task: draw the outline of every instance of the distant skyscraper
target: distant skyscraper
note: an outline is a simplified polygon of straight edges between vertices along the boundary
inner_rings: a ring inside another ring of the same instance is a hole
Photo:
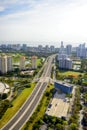
[[[55,51],[55,47],[54,46],[50,46],[50,51],[53,52]]]
[[[22,56],[20,58],[20,70],[24,70],[25,68],[25,58],[26,57]]]
[[[36,56],[32,56],[32,60],[31,58],[32,62],[32,69],[36,69],[37,67],[37,57]]]
[[[22,46],[22,50],[26,51],[27,49],[27,44],[23,44]]]
[[[47,44],[45,47],[45,51],[49,51],[49,46]]]
[[[41,51],[42,51],[43,47],[42,45],[38,45],[38,50]]]
[[[84,44],[80,44],[78,48],[77,46],[77,57],[84,58],[86,58],[86,53],[85,42]]]
[[[71,55],[72,49],[72,45],[67,45],[66,48],[66,53],[67,55]]]
[[[61,41],[61,46],[59,52],[60,54],[64,54],[64,48],[63,41]]]

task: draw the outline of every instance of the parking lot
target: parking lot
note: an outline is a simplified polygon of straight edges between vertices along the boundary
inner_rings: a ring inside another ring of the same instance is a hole
[[[46,114],[52,116],[60,117],[60,118],[64,117],[66,120],[67,116],[67,114],[69,107],[69,103],[70,105],[69,100],[69,99],[65,97],[65,96],[64,92],[63,94],[59,94],[56,92],[53,98],[53,99],[49,105],[46,111]]]

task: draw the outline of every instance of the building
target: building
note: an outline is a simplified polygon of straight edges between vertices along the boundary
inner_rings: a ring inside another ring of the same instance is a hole
[[[54,85],[56,89],[60,89],[62,92],[70,94],[71,93],[72,93],[73,86],[67,83],[59,81],[55,81],[54,84]]]
[[[66,53],[67,55],[71,55],[72,49],[72,45],[67,45],[66,48]]]
[[[50,50],[51,52],[55,52],[55,47],[54,46],[50,46]]]
[[[27,44],[23,44],[21,49],[25,51],[27,50]]]
[[[20,70],[24,70],[25,68],[25,58],[26,57],[22,56],[20,58]]]
[[[32,59],[32,69],[36,69],[37,67],[37,57],[36,56],[32,56],[31,61]]]
[[[43,50],[43,46],[42,45],[38,45],[38,51],[42,52],[41,51]]]
[[[1,59],[1,63],[0,67],[1,65],[1,71],[0,69],[1,73],[5,74],[6,72],[7,74],[7,56],[5,55],[0,57]]]
[[[13,70],[12,61],[12,57],[11,56],[7,56],[7,71],[9,72]]]
[[[13,70],[12,61],[12,57],[10,56],[3,55],[1,56],[0,57],[0,71],[3,75],[4,74]]]
[[[68,55],[64,54],[58,54],[58,56],[57,60],[59,61],[60,59],[64,59],[68,58]]]
[[[63,58],[59,59],[59,68],[62,69],[72,69],[72,60],[69,58],[61,59]]]
[[[77,52],[77,57],[84,58],[86,58],[86,51],[85,42],[84,44],[80,44],[78,48],[77,46],[76,54]]]
[[[0,82],[0,95],[4,95],[2,94],[4,93],[8,94],[10,90],[10,87],[5,83]]]
[[[61,46],[59,50],[60,55],[61,54],[64,54],[64,48],[63,41],[61,41]]]

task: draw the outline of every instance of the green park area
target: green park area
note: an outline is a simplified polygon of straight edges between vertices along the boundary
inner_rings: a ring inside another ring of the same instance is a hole
[[[62,75],[67,77],[68,76],[72,76],[77,78],[79,75],[83,75],[84,74],[80,72],[70,71],[60,71],[59,73]]]
[[[30,88],[25,88],[22,92],[17,98],[12,101],[12,107],[9,107],[5,113],[0,121],[0,128],[4,126],[15,114],[20,108],[26,100],[33,90],[35,86],[35,83],[32,83]]]

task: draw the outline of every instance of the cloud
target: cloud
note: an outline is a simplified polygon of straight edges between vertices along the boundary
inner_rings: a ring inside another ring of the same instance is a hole
[[[4,11],[6,9],[4,7],[0,6],[0,12]]]
[[[86,35],[87,33],[87,25],[86,27],[87,19],[86,15],[87,9],[87,4],[86,0],[60,0],[62,1],[58,0],[28,0],[24,2],[24,0],[13,0],[9,1],[4,0],[0,5],[6,7],[6,9],[10,8],[10,10],[7,14],[6,11],[0,18],[0,39],[3,40],[26,40],[35,41],[42,40],[47,41],[52,40],[50,41],[66,40],[76,41],[85,40],[87,41]],[[11,10],[12,9],[14,10],[12,13]],[[17,8],[18,5],[20,8]],[[17,9],[13,9],[16,7]],[[10,6],[11,4],[11,8]]]

